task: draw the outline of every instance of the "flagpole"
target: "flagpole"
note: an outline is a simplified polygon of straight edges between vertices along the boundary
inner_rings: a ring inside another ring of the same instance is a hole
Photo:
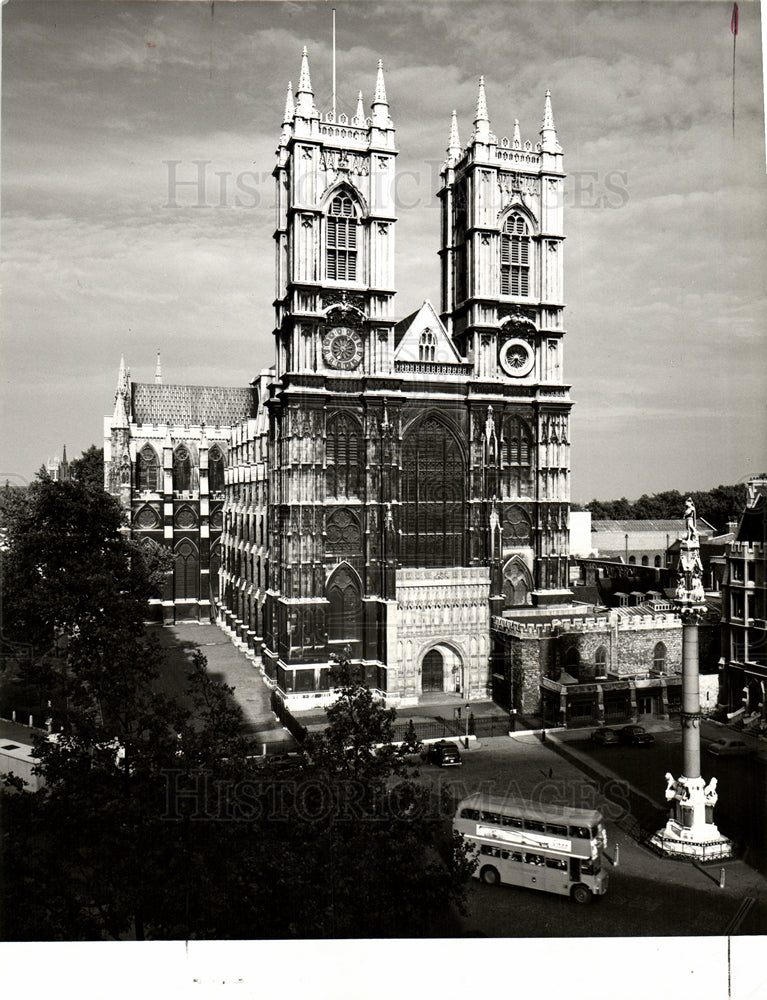
[[[733,36],[733,52],[732,75],[732,128],[733,140],[735,137],[735,77],[736,55],[736,49],[737,31]]]
[[[332,10],[332,113],[334,122],[336,115],[336,11],[334,7]]]
[[[736,78],[735,74],[736,68],[736,44],[738,32],[738,21],[739,17],[738,4],[734,2],[731,23],[731,31],[733,35],[733,50],[732,73],[732,126],[733,142],[735,137],[735,84]]]

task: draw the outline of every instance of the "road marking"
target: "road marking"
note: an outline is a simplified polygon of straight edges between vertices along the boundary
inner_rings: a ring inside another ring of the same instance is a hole
[[[755,897],[746,897],[741,903],[739,908],[724,931],[725,936],[729,936],[735,934],[738,930],[743,921],[748,914],[755,902]]]

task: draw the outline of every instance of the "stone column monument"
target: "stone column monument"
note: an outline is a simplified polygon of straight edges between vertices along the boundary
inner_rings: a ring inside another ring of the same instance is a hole
[[[698,630],[701,619],[706,610],[695,508],[689,497],[685,507],[686,536],[681,542],[678,581],[675,596],[683,627],[682,709],[681,716],[684,773],[677,780],[667,771],[665,796],[673,809],[666,825],[651,838],[651,844],[665,854],[699,860],[720,859],[732,856],[734,849],[732,842],[720,834],[713,817],[717,796],[717,779],[713,777],[707,786],[701,774],[700,759],[700,710],[699,687]]]

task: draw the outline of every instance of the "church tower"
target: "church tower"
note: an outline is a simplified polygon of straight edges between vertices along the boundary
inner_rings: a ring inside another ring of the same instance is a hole
[[[555,128],[550,95],[546,93],[539,142],[522,141],[519,122],[515,120],[511,138],[498,139],[491,129],[484,80],[480,78],[473,130],[465,149],[460,143],[456,112],[453,116],[442,178],[441,316],[461,354],[473,364],[475,378],[500,397],[493,408],[493,425],[498,438],[497,467],[493,466],[502,531],[502,548],[504,605],[560,603],[568,596],[569,428],[569,386],[563,382],[564,303],[563,298],[563,156]]]
[[[276,314],[277,376],[290,372],[319,372],[361,375],[390,370],[392,345],[394,284],[394,177],[395,163],[394,128],[389,113],[382,65],[379,61],[371,114],[366,118],[360,91],[355,114],[350,118],[344,113],[321,117],[315,105],[307,53],[304,49],[296,98],[289,84],[275,171],[278,225],[275,233],[277,284]]]
[[[392,373],[394,344],[394,207],[396,151],[382,65],[379,61],[370,113],[366,116],[361,91],[353,116],[332,111],[322,116],[316,107],[307,53],[304,48],[297,90],[289,85],[274,173],[277,197],[275,371],[263,404],[268,412],[268,584],[264,598],[262,661],[266,672],[286,694],[328,691],[329,658],[346,649],[364,666],[370,687],[385,689],[385,600],[393,588],[392,533],[386,526],[393,484],[392,427],[387,419],[386,388],[375,380]]]

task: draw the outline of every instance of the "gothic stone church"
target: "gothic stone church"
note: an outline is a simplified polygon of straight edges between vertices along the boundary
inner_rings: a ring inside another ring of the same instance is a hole
[[[380,63],[369,116],[360,101],[355,116],[318,114],[305,50],[297,90],[288,94],[274,172],[277,202],[275,364],[242,389],[165,384],[159,366],[153,384],[135,384],[121,365],[114,414],[105,423],[106,483],[128,509],[134,534],[172,547],[175,567],[154,610],[161,622],[214,618],[254,657],[294,710],[329,701],[329,659],[345,646],[389,704],[408,705],[435,691],[478,700],[491,694],[491,618],[512,607],[545,608],[568,601],[569,400],[563,377],[563,160],[547,93],[539,142],[523,141],[516,121],[511,138],[498,139],[491,129],[482,79],[469,142],[462,146],[454,113],[441,179],[441,302],[438,310],[429,301],[398,322],[394,313],[395,179],[397,148]]]

